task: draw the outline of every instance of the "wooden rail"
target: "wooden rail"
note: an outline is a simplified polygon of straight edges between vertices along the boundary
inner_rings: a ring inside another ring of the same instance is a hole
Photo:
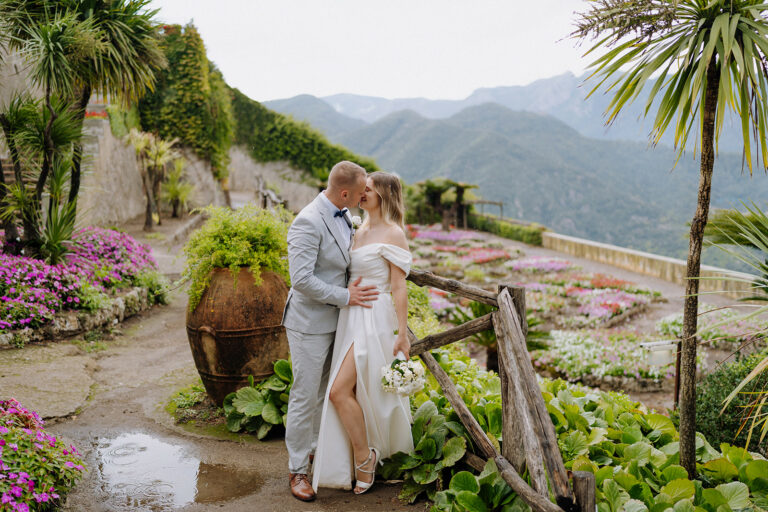
[[[419,355],[440,386],[481,455],[467,453],[464,459],[469,466],[480,470],[488,459],[494,460],[502,478],[535,512],[595,512],[595,479],[591,473],[573,472],[573,491],[558,447],[555,429],[547,411],[526,346],[527,324],[525,317],[525,293],[522,287],[503,286],[495,293],[426,272],[413,269],[407,279],[421,286],[429,286],[498,307],[498,310],[438,334],[429,335],[419,340],[409,328],[412,355]],[[489,329],[495,329],[498,348],[502,406],[502,454],[498,452],[469,410],[450,379],[431,354],[430,350],[452,343]],[[519,475],[528,470],[532,487]],[[550,499],[550,493],[556,499],[554,504]]]

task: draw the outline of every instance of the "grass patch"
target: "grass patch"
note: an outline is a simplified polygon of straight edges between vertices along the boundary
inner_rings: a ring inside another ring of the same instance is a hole
[[[217,407],[210,397],[209,397],[200,381],[177,391],[171,396],[164,409],[173,417],[176,424],[192,424],[204,426],[211,426],[222,425],[226,431],[226,427],[223,409]]]
[[[161,241],[166,239],[167,238],[165,234],[155,232],[157,233],[149,233],[144,235],[145,239],[159,240]]]

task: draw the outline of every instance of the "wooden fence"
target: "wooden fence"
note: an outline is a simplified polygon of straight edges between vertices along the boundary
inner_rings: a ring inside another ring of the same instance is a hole
[[[566,472],[558,445],[555,429],[544,402],[526,346],[527,325],[525,311],[525,293],[522,287],[502,286],[494,293],[424,271],[413,269],[407,279],[418,285],[433,287],[497,307],[498,310],[442,332],[418,339],[409,328],[411,343],[411,355],[419,355],[442,389],[482,456],[468,454],[465,461],[475,469],[482,470],[486,460],[494,460],[502,478],[535,512],[595,512],[595,478],[592,473],[580,471]],[[458,393],[453,383],[428,350],[455,342],[489,329],[495,330],[498,348],[502,406],[502,454],[497,451]],[[528,469],[531,486],[521,475]]]

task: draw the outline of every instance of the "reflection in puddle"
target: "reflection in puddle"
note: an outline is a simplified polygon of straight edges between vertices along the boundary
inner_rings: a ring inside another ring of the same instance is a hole
[[[99,439],[97,449],[99,460],[98,470],[102,488],[107,496],[108,504],[116,509],[136,511],[160,511],[172,509],[192,503],[213,503],[247,495],[256,491],[262,482],[261,478],[255,473],[234,470],[222,465],[207,464],[185,453],[183,447],[164,442],[144,433],[126,433],[112,439]]]

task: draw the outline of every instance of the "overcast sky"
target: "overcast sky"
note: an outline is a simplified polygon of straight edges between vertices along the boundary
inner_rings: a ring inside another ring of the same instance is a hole
[[[574,13],[586,4],[582,0],[271,0],[152,0],[152,6],[161,10],[157,17],[163,22],[185,24],[192,20],[201,32],[210,58],[222,71],[228,83],[259,101],[289,97],[304,93],[322,96],[343,92],[386,97],[424,97],[436,99],[458,99],[466,97],[476,88],[525,84],[569,71],[580,75],[589,63],[582,56],[586,47],[579,48],[567,37],[573,28]]]

